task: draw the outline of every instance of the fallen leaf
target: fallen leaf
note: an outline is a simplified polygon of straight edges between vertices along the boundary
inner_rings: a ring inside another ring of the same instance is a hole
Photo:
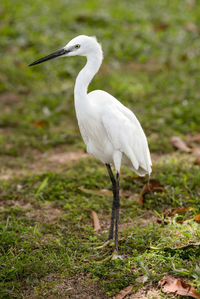
[[[38,128],[42,128],[47,126],[47,122],[43,120],[37,120],[39,121],[35,121],[32,123],[34,127]]]
[[[101,229],[101,228],[98,217],[95,211],[91,210],[92,217],[93,219],[94,231],[97,231]]]
[[[159,281],[158,285],[161,289],[163,293],[176,295],[187,296],[198,299],[200,299],[200,294],[198,293],[197,292],[194,287],[184,282],[180,279],[179,278],[177,279],[171,276],[165,276]]]
[[[150,181],[146,184],[143,186],[141,193],[139,197],[138,202],[139,205],[143,205],[143,203],[144,195],[148,193],[155,192],[153,191],[162,192],[164,188],[163,184],[162,186],[159,181],[154,179],[150,179]]]
[[[200,156],[196,158],[194,162],[194,165],[200,165]]]
[[[166,23],[158,23],[154,25],[154,30],[157,31],[163,31],[168,30],[166,29],[170,26]]]
[[[122,290],[116,295],[112,298],[114,299],[123,299],[124,298],[132,292],[132,287],[133,289],[132,285],[131,285],[127,287]]]
[[[188,207],[184,208],[178,208],[170,212],[164,213],[162,218],[158,218],[157,221],[158,224],[164,224],[166,225],[170,223],[169,219],[166,218],[168,217],[172,217],[176,214],[181,214],[179,213],[185,212],[193,209],[191,208],[193,207]],[[183,220],[182,222],[181,220],[177,218],[176,221],[177,223],[182,224],[183,224]]]
[[[199,214],[197,215],[196,216],[194,220],[197,222],[200,222],[200,214]]]
[[[172,138],[171,136],[170,142],[175,148],[185,152],[189,152],[187,153],[191,152],[191,148],[189,148],[186,144],[181,138],[177,136],[173,136]]]
[[[186,211],[191,210],[193,209],[191,207],[188,207],[184,208],[178,208],[172,211],[165,216],[172,217],[176,214],[179,214]]]

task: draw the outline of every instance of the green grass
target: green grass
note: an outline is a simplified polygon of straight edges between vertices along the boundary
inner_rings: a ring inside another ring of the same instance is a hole
[[[187,134],[199,133],[199,113],[200,109],[199,90],[200,7],[196,1],[169,1],[165,0],[135,1],[70,1],[62,0],[54,2],[36,0],[23,2],[5,0],[0,10],[1,22],[0,30],[1,38],[0,101],[0,158],[1,164],[0,207],[0,293],[2,298],[27,298],[35,295],[41,298],[52,296],[67,296],[68,290],[59,286],[64,281],[77,280],[78,276],[84,285],[97,283],[96,289],[102,289],[108,296],[112,296],[120,290],[132,283],[134,290],[154,287],[165,274],[183,278],[199,289],[200,285],[199,241],[200,233],[199,224],[193,220],[200,211],[200,175],[199,166],[193,166],[193,156],[174,152],[169,140],[173,134],[185,138]],[[73,86],[76,75],[85,62],[83,58],[58,59],[30,69],[27,64],[65,45],[70,39],[79,34],[96,35],[103,47],[105,59],[99,73],[91,84],[89,89],[103,89],[114,95],[135,112],[148,136],[151,152],[157,156],[152,176],[165,186],[163,192],[146,194],[143,207],[138,205],[137,200],[144,183],[126,169],[122,168],[121,181],[122,196],[120,222],[120,235],[120,250],[123,260],[97,262],[112,252],[111,247],[98,252],[95,247],[106,240],[112,200],[108,194],[98,191],[111,188],[105,167],[91,157],[72,162],[51,162],[51,155],[85,149],[78,128],[73,105]],[[103,228],[100,233],[93,232],[90,210],[96,210]],[[168,224],[164,225],[164,214],[179,207],[191,207],[188,211],[168,219]],[[161,224],[157,223],[157,218],[163,220]],[[162,294],[160,298],[169,298]]]
[[[91,208],[99,213],[100,221],[108,221],[111,208],[111,201],[109,197],[96,194],[90,194],[89,191],[105,188],[109,188],[105,170],[102,166],[93,160],[82,160],[69,168],[63,173],[47,172],[40,175],[33,174],[20,179],[16,179],[2,184],[1,191],[1,198],[4,203],[1,221],[1,280],[3,295],[19,296],[25,282],[26,288],[35,287],[35,293],[52,287],[50,285],[41,285],[47,275],[58,273],[66,277],[89,273],[91,280],[100,281],[102,287],[110,296],[131,283],[136,290],[141,285],[137,283],[137,278],[141,276],[144,283],[154,284],[166,274],[170,274],[188,279],[196,286],[199,286],[199,243],[200,233],[199,224],[194,222],[194,217],[199,211],[199,168],[189,169],[177,161],[173,163],[166,162],[168,167],[164,175],[160,172],[165,169],[162,165],[155,166],[155,175],[165,186],[165,192],[147,195],[145,199],[145,204],[142,208],[136,203],[137,195],[126,198],[122,194],[121,217],[120,223],[130,223],[127,227],[120,232],[120,253],[125,259],[98,263],[100,259],[112,252],[108,248],[98,252],[93,248],[106,239],[106,234],[97,234],[93,232],[90,212]],[[167,226],[156,223],[156,216],[158,212],[161,219],[163,214],[168,208],[191,206],[193,209],[182,216],[183,224],[176,223],[176,217],[172,218]],[[143,183],[134,181],[130,173],[124,170],[122,174],[121,186],[123,190],[132,194],[139,193]],[[59,211],[55,219],[48,220],[53,210]],[[179,173],[178,181],[171,179],[174,173]],[[141,220],[147,217],[147,211],[152,211],[146,223]],[[22,205],[11,205],[10,201],[18,203]],[[81,186],[87,188],[82,190]]]

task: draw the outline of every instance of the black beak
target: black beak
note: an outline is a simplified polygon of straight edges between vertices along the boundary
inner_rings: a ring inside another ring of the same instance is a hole
[[[67,50],[63,48],[61,49],[56,51],[44,57],[37,60],[30,64],[28,65],[31,66],[32,66],[46,61],[57,57],[61,56],[70,52],[70,50]]]

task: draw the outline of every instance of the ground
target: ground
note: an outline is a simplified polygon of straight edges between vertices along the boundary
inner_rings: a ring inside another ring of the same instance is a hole
[[[2,298],[112,298],[128,286],[133,286],[126,298],[172,298],[158,290],[158,282],[165,274],[181,278],[198,289],[200,285],[199,241],[200,233],[198,218],[200,211],[200,174],[199,163],[193,163],[199,154],[199,113],[200,109],[199,90],[200,7],[196,0],[172,1],[162,0],[118,1],[68,1],[62,0],[54,2],[34,0],[23,3],[11,0],[3,3],[0,9],[1,56],[0,83],[0,163],[0,293]],[[112,250],[110,246],[99,251],[95,248],[107,239],[111,209],[111,187],[105,166],[87,154],[77,126],[73,103],[73,86],[76,75],[85,62],[84,58],[76,57],[50,61],[33,68],[26,67],[29,63],[62,47],[72,38],[78,34],[96,35],[104,50],[104,63],[89,89],[102,89],[109,92],[134,111],[141,123],[148,138],[153,161],[152,181],[160,187],[160,192],[154,187],[153,191],[144,195],[142,205],[138,203],[142,189],[148,178],[140,179],[126,168],[122,168],[120,182],[121,202],[119,240],[119,252],[123,259],[105,260]],[[175,149],[170,142],[172,136],[178,136],[192,149],[187,152]],[[97,213],[101,227],[98,232],[94,232],[91,210]]]

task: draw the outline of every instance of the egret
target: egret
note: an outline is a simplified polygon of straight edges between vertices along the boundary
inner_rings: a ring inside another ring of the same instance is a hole
[[[119,214],[120,207],[119,186],[120,166],[124,164],[139,176],[145,176],[147,173],[150,177],[152,163],[146,137],[142,128],[138,120],[131,110],[126,107],[114,97],[105,91],[99,90],[95,90],[87,93],[89,84],[101,66],[103,58],[103,53],[102,48],[95,37],[80,35],[71,40],[62,48],[30,64],[29,66],[35,65],[57,57],[78,56],[85,56],[87,59],[87,63],[79,73],[76,79],[74,90],[74,97],[75,109],[79,127],[83,139],[86,145],[87,152],[91,154],[105,164],[112,184],[113,197],[111,218],[108,239],[109,241],[114,239],[114,251],[117,256],[118,250],[118,236]],[[113,173],[111,166],[115,169],[116,173]]]

